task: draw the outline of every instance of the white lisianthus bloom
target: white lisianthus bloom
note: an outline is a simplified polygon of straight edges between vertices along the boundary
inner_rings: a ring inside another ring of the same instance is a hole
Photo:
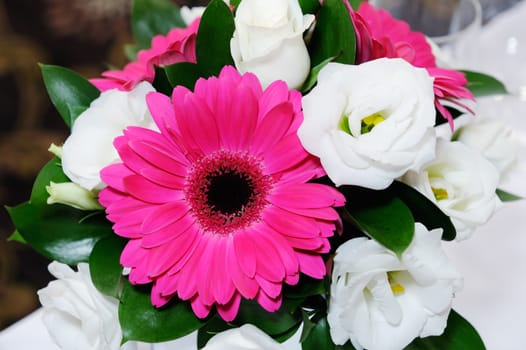
[[[155,129],[155,125],[147,107],[145,97],[147,93],[156,90],[147,82],[141,82],[131,91],[121,91],[114,89],[102,92],[100,96],[91,103],[90,107],[77,118],[72,127],[71,134],[64,143],[62,150],[62,168],[69,179],[88,190],[101,189],[105,186],[99,175],[101,169],[120,160],[119,156],[113,145],[114,138],[120,135],[127,126],[138,126]]]
[[[449,262],[441,247],[442,228],[429,231],[420,223],[416,223],[413,241],[400,258],[374,240],[363,238],[351,239],[338,248],[335,255],[328,315],[331,336],[335,344],[341,345],[350,340],[357,350],[401,350],[417,337],[440,335],[444,331],[454,295],[462,287],[462,279]]]
[[[252,72],[258,77],[264,88],[276,80],[284,80],[292,88],[299,88],[308,76],[310,69],[310,58],[303,37],[303,32],[313,23],[314,15],[303,15],[297,0],[243,0],[238,7],[235,16],[235,31],[230,43],[231,53],[236,67],[241,73]]]
[[[51,336],[60,348],[64,350],[119,350],[122,334],[118,318],[118,300],[101,294],[94,286],[91,281],[88,264],[84,263],[79,264],[77,273],[68,266],[57,262],[52,262],[49,266],[49,271],[58,279],[50,282],[48,286],[38,291],[38,295],[44,311],[43,321]]]
[[[504,121],[500,119],[490,118],[485,118],[470,122],[458,129],[455,135],[457,140],[478,151],[486,158],[499,170],[501,177],[504,177],[517,161],[519,146],[518,140],[514,135],[513,129]]]
[[[307,151],[320,158],[321,163],[330,179],[337,185],[351,184],[374,189],[382,189],[388,187],[394,180],[409,170],[420,170],[423,165],[433,159],[436,139],[434,130],[435,116],[433,81],[426,70],[414,67],[402,59],[390,59],[384,58],[357,65],[349,65],[330,63],[319,73],[317,86],[303,98],[304,120],[298,131],[301,142]]]
[[[470,237],[475,228],[487,222],[500,203],[496,191],[499,181],[499,175],[497,169],[477,151],[472,149],[460,142],[451,142],[441,139],[437,142],[436,159],[430,163],[420,172],[408,172],[401,180],[422,193],[441,208],[443,212],[449,216],[457,231],[456,240],[460,241]]]
[[[251,324],[246,324],[240,327],[232,329],[219,333],[209,340],[205,347],[201,350],[226,350],[224,349],[233,350],[284,350],[284,347],[258,328]]]

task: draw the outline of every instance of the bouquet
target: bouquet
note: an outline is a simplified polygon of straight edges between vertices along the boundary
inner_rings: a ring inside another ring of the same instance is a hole
[[[40,65],[50,99],[72,132],[62,145],[49,147],[54,156],[37,176],[29,201],[7,209],[17,229],[10,239],[24,242],[52,260],[49,270],[57,279],[39,292],[47,328],[61,349],[120,349],[136,342],[163,343],[197,331],[197,349],[281,349],[280,343],[301,331],[301,349],[484,349],[477,331],[451,307],[455,293],[461,292],[462,278],[442,252],[441,241],[468,239],[504,201],[519,198],[499,189],[500,177],[513,163],[513,145],[507,125],[474,122],[475,96],[507,93],[502,83],[487,75],[438,67],[429,39],[367,2],[340,0],[212,0],[206,8],[179,8],[167,0],[133,0],[132,29],[136,43],[125,48],[131,62],[121,69],[111,69],[91,81],[61,66]],[[457,123],[459,115],[468,121],[460,128]]]

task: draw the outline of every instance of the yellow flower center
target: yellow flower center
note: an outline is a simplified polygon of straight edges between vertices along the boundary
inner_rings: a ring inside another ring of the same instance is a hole
[[[449,196],[447,190],[442,188],[433,188],[432,186],[432,190],[435,197],[438,201],[446,199],[448,199]]]
[[[399,295],[405,292],[405,288],[399,283],[395,281],[394,276],[395,272],[388,272],[387,275],[389,284],[394,295]]]
[[[362,135],[368,133],[377,125],[384,121],[385,121],[385,119],[381,113],[377,112],[370,115],[361,120],[361,133]]]

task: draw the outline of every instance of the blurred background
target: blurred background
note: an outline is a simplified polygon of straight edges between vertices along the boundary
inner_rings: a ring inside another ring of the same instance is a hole
[[[0,206],[0,289],[0,330],[26,315],[39,306],[35,291],[45,286],[51,278],[47,270],[48,261],[19,242],[6,242],[14,228],[3,206],[14,206],[28,199],[34,179],[39,170],[52,156],[46,150],[52,142],[61,144],[68,134],[67,129],[49,101],[40,74],[38,63],[55,64],[70,68],[87,78],[96,77],[110,64],[121,68],[126,62],[122,51],[123,45],[132,42],[129,32],[130,0],[0,0]],[[175,2],[181,5],[198,6],[207,1],[180,0]]]
[[[129,32],[129,10],[131,0],[0,0],[0,205],[14,206],[28,199],[33,181],[38,171],[51,157],[46,148],[53,142],[59,144],[67,137],[67,130],[47,98],[37,63],[55,64],[70,68],[88,78],[97,77],[109,64],[121,68],[126,62],[122,51],[123,45],[132,42]],[[4,208],[0,206],[0,330],[26,315],[39,306],[35,291],[45,286],[51,278],[47,271],[47,261],[29,248],[17,242],[6,242],[14,229]],[[496,14],[514,4],[518,0],[482,0],[483,23],[487,23]],[[178,0],[177,4],[192,6],[202,5],[208,1]]]

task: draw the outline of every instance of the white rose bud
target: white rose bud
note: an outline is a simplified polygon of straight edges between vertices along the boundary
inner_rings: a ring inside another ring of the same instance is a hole
[[[504,120],[497,119],[486,118],[471,122],[461,127],[457,132],[457,140],[477,150],[495,166],[499,171],[502,177],[506,175],[509,170],[511,170],[516,163],[519,149],[519,144],[517,139],[514,135],[513,129]]]
[[[201,350],[226,350],[224,349],[233,350],[284,350],[284,347],[258,328],[251,324],[246,324],[240,327],[232,329],[219,333],[209,340],[205,347]]]
[[[119,350],[122,335],[118,318],[118,300],[101,294],[92,284],[88,265],[84,263],[79,264],[77,273],[68,266],[57,262],[52,262],[49,266],[49,271],[58,279],[50,282],[48,286],[38,291],[39,298],[44,310],[43,321],[53,339],[62,350]]]
[[[419,170],[426,163],[434,158],[436,138],[434,129],[435,115],[433,81],[424,69],[414,67],[402,59],[390,59],[384,58],[357,65],[349,65],[330,63],[320,73],[317,86],[303,98],[304,120],[298,131],[301,142],[307,151],[320,158],[321,163],[330,179],[337,185],[351,184],[374,189],[382,189],[387,187],[397,178],[409,170]]]
[[[446,214],[450,217],[457,231],[456,241],[460,241],[470,237],[475,228],[487,222],[500,203],[496,191],[499,181],[499,175],[497,169],[477,151],[459,142],[451,142],[441,139],[437,142],[436,159],[430,163],[420,172],[408,172],[401,180],[422,193],[437,205]]]
[[[392,252],[373,240],[364,238],[351,239],[339,247],[335,255],[328,314],[331,336],[336,345],[341,345],[350,340],[357,350],[402,350],[415,338],[439,335],[444,331],[454,295],[462,286],[461,278],[451,265],[441,247],[442,228],[429,231],[420,223],[416,223],[413,240],[400,259]]]
[[[142,82],[131,91],[120,91],[115,89],[102,92],[100,96],[91,103],[90,107],[77,118],[73,125],[71,134],[67,139],[62,148],[62,164],[63,170],[70,180],[89,190],[102,189],[105,185],[100,178],[100,171],[108,165],[118,162],[120,158],[113,145],[114,138],[121,135],[126,127],[133,126],[139,126],[152,129],[156,127],[146,105],[145,95],[155,89],[148,83]]]
[[[252,72],[258,77],[264,87],[269,86],[274,80],[284,80],[292,88],[299,88],[308,76],[310,69],[310,58],[303,37],[303,32],[313,23],[314,15],[303,15],[297,0],[243,0],[238,7],[235,16],[235,31],[230,43],[231,53],[236,67],[241,73]]]
[[[97,194],[93,191],[86,190],[86,189],[73,182],[59,183],[49,182],[51,183],[45,188],[49,195],[47,200],[47,204],[54,204],[58,203],[67,205],[82,210],[99,210],[104,208],[99,203],[97,199]]]

